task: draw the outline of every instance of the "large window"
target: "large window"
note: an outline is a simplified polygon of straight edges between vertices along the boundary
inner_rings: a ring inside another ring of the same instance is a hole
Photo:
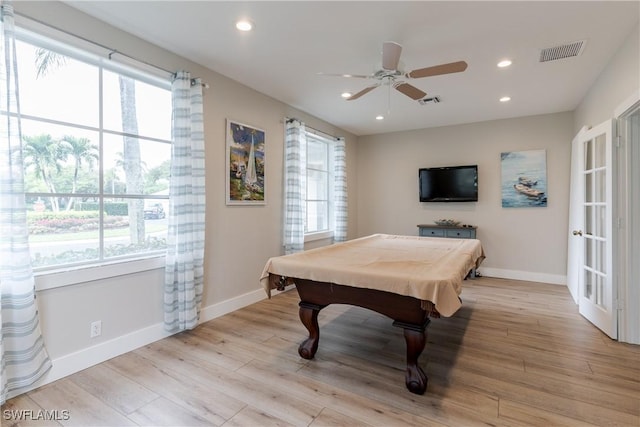
[[[328,238],[332,237],[335,231],[336,189],[336,177],[334,172],[336,168],[336,138],[327,136],[317,131],[307,129],[305,133],[306,147],[305,151],[306,159],[306,172],[303,197],[304,199],[306,216],[304,225],[305,241]]]
[[[19,84],[28,223],[33,266],[36,271],[69,266],[101,263],[123,259],[140,258],[162,253],[166,246],[168,194],[171,150],[171,103],[170,82],[141,74],[53,41],[24,33],[17,45]]]
[[[307,131],[306,136],[307,145],[306,150],[306,192],[304,196],[306,204],[305,234],[325,233],[331,231],[332,225],[330,220],[332,206],[331,202],[332,162],[332,140],[311,132]]]

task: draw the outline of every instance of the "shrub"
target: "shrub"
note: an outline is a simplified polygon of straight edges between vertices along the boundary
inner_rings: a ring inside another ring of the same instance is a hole
[[[29,231],[31,235],[37,234],[58,233],[68,233],[95,230],[99,229],[99,211],[64,211],[62,212],[28,212],[27,216]],[[127,216],[106,216],[104,219],[104,229],[111,228],[127,227],[129,224]]]
[[[104,210],[107,215],[122,216],[128,216],[128,202],[104,202]],[[78,211],[99,211],[99,204],[96,202],[82,202],[75,205]]]
[[[82,250],[69,250],[61,253],[48,256],[41,256],[38,252],[32,260],[32,267],[42,267],[52,265],[56,265],[78,263],[88,261],[96,261],[99,257],[98,249],[90,248]],[[166,239],[153,237],[148,237],[143,243],[137,244],[120,244],[105,246],[104,251],[104,258],[111,258],[119,256],[147,252],[156,252],[166,249]]]

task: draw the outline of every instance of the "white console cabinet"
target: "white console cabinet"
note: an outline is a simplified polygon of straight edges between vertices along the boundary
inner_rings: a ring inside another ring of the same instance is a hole
[[[473,226],[445,226],[426,224],[420,224],[417,226],[419,229],[419,236],[453,238],[472,239],[476,239],[476,231],[477,227]]]

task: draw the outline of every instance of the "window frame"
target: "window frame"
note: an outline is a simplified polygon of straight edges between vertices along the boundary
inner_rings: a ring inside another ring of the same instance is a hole
[[[162,72],[157,68],[124,56],[114,57],[117,52],[90,41],[17,15],[16,20],[16,40],[38,47],[48,49],[82,62],[98,67],[99,79],[98,83],[101,88],[103,70],[127,76],[141,82],[170,91],[172,73]],[[156,251],[71,264],[53,265],[48,268],[34,270],[35,287],[37,291],[78,284],[156,269],[164,267],[165,251]],[[21,114],[23,119],[93,131],[99,134],[100,157],[102,153],[103,134],[126,136],[124,132],[104,129],[101,119],[97,127]],[[105,193],[103,180],[104,166],[101,158],[99,166],[98,193],[89,196],[99,198],[101,206],[105,200],[113,197],[143,199],[168,199],[169,195],[126,195]],[[142,141],[146,140],[162,143],[172,144],[172,141],[143,135],[130,135]],[[99,101],[100,117],[103,113],[102,90],[100,89]],[[98,244],[103,247],[103,226],[99,231]],[[72,197],[81,197],[85,194],[77,193]],[[29,198],[40,193],[28,193]],[[58,197],[67,193],[57,192]],[[42,194],[50,197],[50,193]]]
[[[333,238],[335,226],[333,219],[334,201],[333,203],[334,183],[334,173],[333,146],[335,142],[335,138],[328,136],[308,128],[305,131],[306,156],[305,160],[306,180],[306,186],[304,195],[305,211],[309,201],[324,201],[324,199],[315,199],[311,200],[307,198],[307,190],[309,183],[309,171],[326,173],[327,199],[326,198],[327,208],[327,229],[311,232],[307,232],[307,214],[305,214],[305,223],[304,242],[310,242]],[[325,144],[326,150],[326,171],[324,170],[309,167],[309,152],[308,148],[310,138]]]

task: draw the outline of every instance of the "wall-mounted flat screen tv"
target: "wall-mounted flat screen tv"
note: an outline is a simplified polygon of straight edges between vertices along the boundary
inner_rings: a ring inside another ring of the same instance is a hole
[[[474,202],[478,200],[478,170],[477,165],[470,165],[466,166],[456,166],[425,168],[419,169],[419,196],[420,202]]]

